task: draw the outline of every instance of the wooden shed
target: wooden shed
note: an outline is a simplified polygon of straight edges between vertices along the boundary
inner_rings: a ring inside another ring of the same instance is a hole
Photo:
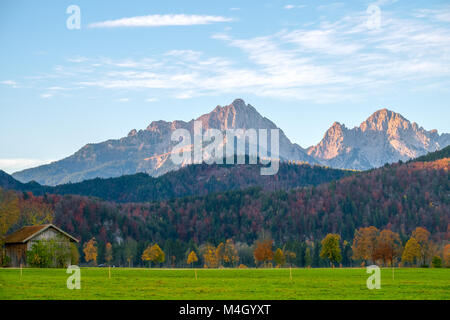
[[[75,238],[52,224],[44,224],[46,225],[26,226],[11,234],[5,237],[5,246],[6,254],[10,259],[10,265],[13,267],[19,267],[20,265],[27,266],[26,255],[27,251],[31,250],[32,247],[35,242],[41,240],[52,240],[52,239],[63,242],[73,242],[78,243],[79,241]]]

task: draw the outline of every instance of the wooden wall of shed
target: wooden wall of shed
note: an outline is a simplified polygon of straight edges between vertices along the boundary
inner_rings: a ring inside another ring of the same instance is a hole
[[[25,244],[6,244],[5,248],[6,250],[6,254],[10,259],[10,266],[13,267],[20,267],[21,262],[25,267],[26,263],[26,259],[27,245]]]

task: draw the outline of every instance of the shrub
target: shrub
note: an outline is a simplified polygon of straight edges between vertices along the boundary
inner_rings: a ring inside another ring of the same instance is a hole
[[[432,260],[432,267],[435,268],[442,268],[442,261],[441,257],[437,256],[434,256]]]
[[[71,248],[71,244],[68,242],[57,241],[53,239],[51,240],[40,240],[33,243],[31,250],[27,251],[27,261],[28,265],[32,267],[45,268],[56,267],[60,268],[67,267],[68,262],[71,258],[73,253]]]

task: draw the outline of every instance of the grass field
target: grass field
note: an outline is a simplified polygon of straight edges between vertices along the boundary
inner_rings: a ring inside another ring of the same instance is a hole
[[[116,268],[111,270],[111,279],[108,278],[108,268],[81,268],[81,290],[70,290],[65,286],[68,275],[65,269],[24,269],[21,277],[19,269],[0,269],[0,299],[130,299],[205,300],[212,299],[217,300],[228,299],[247,300],[338,299],[376,300],[383,299],[395,300],[406,299],[429,299],[450,300],[450,269],[396,269],[394,281],[391,269],[383,269],[381,273],[381,290],[367,290],[366,281],[369,276],[364,269],[292,269],[292,281],[290,280],[289,269],[229,269],[211,270],[199,269],[197,273],[199,279],[195,280],[193,270],[136,269]]]

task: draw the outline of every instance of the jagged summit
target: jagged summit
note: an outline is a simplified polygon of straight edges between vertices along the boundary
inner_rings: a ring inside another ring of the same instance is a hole
[[[261,128],[274,129],[278,127],[271,121],[260,115],[256,109],[248,103],[247,105],[243,99],[236,99],[230,105],[224,106],[217,106],[212,112],[203,115],[195,120],[202,121],[204,128],[217,128],[222,130],[243,128],[241,129],[249,129],[253,128],[256,129]]]
[[[337,122],[333,124],[319,144],[308,149],[308,154],[314,157],[322,163],[333,167],[363,170],[381,166],[386,163],[395,162],[399,160],[408,160],[445,147],[450,143],[448,134],[439,135],[436,130],[428,131],[411,122],[398,113],[385,108],[375,112],[358,127],[349,129]]]
[[[145,172],[153,176],[158,176],[172,170],[176,170],[181,167],[171,161],[170,156],[175,145],[171,140],[172,133],[177,129],[182,128],[188,130],[192,134],[194,130],[194,120],[187,122],[178,120],[171,122],[159,120],[151,122],[145,130],[131,130],[127,136],[117,140],[110,140],[100,143],[87,145],[71,156],[51,164],[14,173],[15,178],[24,182],[35,180],[42,184],[53,185],[71,182],[75,182],[98,177],[106,178],[141,172]],[[260,115],[256,109],[241,99],[236,99],[231,104],[224,107],[218,106],[212,111],[199,117],[196,121],[201,121],[204,129],[218,129],[222,131],[229,129],[276,129],[277,127],[272,121]],[[307,155],[306,151],[299,146],[291,142],[280,129],[280,158],[284,160],[291,160],[317,163],[313,158]],[[222,144],[226,142],[225,135]]]
[[[400,114],[399,114],[387,109],[382,109],[377,111],[373,114],[365,121],[360,125],[360,129],[363,131],[369,130],[382,131],[396,130],[394,129],[398,128],[408,129],[412,124]]]

